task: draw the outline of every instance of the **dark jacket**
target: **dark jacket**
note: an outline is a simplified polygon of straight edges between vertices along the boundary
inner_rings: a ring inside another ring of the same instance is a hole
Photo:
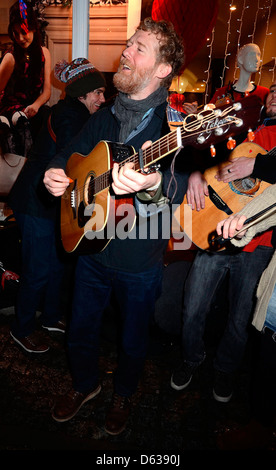
[[[100,263],[113,268],[131,272],[139,272],[150,268],[157,263],[161,263],[163,259],[163,255],[167,245],[169,237],[162,238],[161,226],[163,217],[159,214],[156,221],[158,225],[158,237],[154,239],[150,238],[149,229],[147,232],[148,237],[145,239],[139,239],[138,235],[133,239],[127,238],[123,240],[116,238],[111,240],[107,246],[102,252],[90,255]],[[118,142],[120,127],[120,123],[112,111],[112,105],[99,111],[92,115],[78,136],[71,141],[68,147],[56,156],[47,167],[49,168],[53,167],[66,169],[66,163],[68,159],[73,153],[77,152],[83,155],[88,155],[98,142],[102,140]],[[133,146],[137,152],[144,142],[150,140],[153,142],[157,141],[161,136],[169,132],[169,130],[166,119],[166,102],[157,107],[149,123],[127,143]],[[173,201],[174,204],[181,204],[186,190],[187,176],[175,170],[174,174],[177,180],[177,188],[173,180],[170,186],[169,198],[176,192]],[[166,194],[171,178],[170,165],[172,158],[171,154],[160,161],[163,175],[163,193]],[[181,158],[180,153],[177,158]]]
[[[273,147],[269,146],[270,142],[264,141],[262,144],[263,148],[269,152],[266,155],[258,154],[255,161],[254,168],[252,173],[252,177],[258,178],[274,185],[276,181],[275,176],[276,178],[276,153],[274,143],[275,145],[276,129],[276,118],[267,118],[259,129],[266,127],[270,135],[275,137],[271,137],[271,144]]]
[[[43,177],[46,168],[51,159],[67,145],[70,141],[81,129],[90,116],[90,114],[86,107],[79,100],[66,96],[64,100],[60,100],[57,104],[52,107],[51,114],[51,128],[56,137],[54,140],[49,130],[48,121],[44,123],[36,139],[28,159],[11,191],[9,198],[9,203],[14,212],[19,212],[39,217],[44,217],[51,218],[55,217],[60,201],[49,194],[43,183]]]

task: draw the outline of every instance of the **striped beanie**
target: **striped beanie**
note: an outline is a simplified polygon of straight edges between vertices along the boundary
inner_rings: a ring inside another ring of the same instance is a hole
[[[56,64],[54,71],[55,76],[59,81],[66,83],[65,92],[72,97],[78,97],[83,96],[88,93],[98,88],[102,87],[106,87],[106,82],[103,74],[92,65],[87,59],[83,58],[78,58],[69,63],[64,60]]]

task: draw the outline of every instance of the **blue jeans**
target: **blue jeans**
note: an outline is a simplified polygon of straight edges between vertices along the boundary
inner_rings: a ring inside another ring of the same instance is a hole
[[[35,330],[36,312],[41,306],[42,311],[41,320],[43,324],[49,326],[53,325],[60,320],[62,313],[60,309],[61,285],[63,280],[64,270],[64,264],[59,258],[56,247],[56,231],[55,222],[49,219],[34,217],[30,215],[19,213],[15,213],[16,221],[20,229],[22,240],[21,244],[22,260],[22,264],[18,295],[16,301],[16,321],[12,328],[13,334],[18,337],[24,337],[29,335]]]
[[[105,267],[95,261],[89,256],[80,256],[77,263],[72,318],[70,325],[68,339],[68,348],[74,389],[82,393],[92,390],[99,382],[98,364],[101,327],[104,309],[108,305],[111,293],[114,292],[118,305],[118,324],[120,328],[118,359],[118,365],[114,379],[114,392],[124,396],[131,396],[136,390],[147,352],[149,333],[149,326],[154,314],[155,302],[161,293],[162,283],[162,265],[158,265],[147,271],[139,273],[124,272]]]
[[[265,326],[266,326],[271,329],[271,330],[276,332],[276,285],[275,283],[274,289],[269,302],[267,309],[266,317],[265,322]]]
[[[182,337],[183,359],[191,364],[200,364],[205,358],[205,347],[203,338],[206,319],[216,292],[228,273],[229,274],[228,293],[229,310],[227,324],[220,340],[214,361],[215,369],[228,373],[233,373],[238,367],[242,358],[247,341],[249,324],[253,311],[257,283],[262,273],[267,266],[273,253],[273,248],[260,246],[252,253],[242,251],[234,253],[220,252],[221,253],[198,252],[186,281],[184,295]]]

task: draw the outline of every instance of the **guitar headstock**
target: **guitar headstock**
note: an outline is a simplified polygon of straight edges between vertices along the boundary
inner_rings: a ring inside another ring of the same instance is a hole
[[[246,132],[251,128],[255,129],[260,120],[262,106],[262,102],[258,96],[254,95],[245,98],[238,102],[227,102],[212,109],[204,109],[197,114],[189,115],[182,123],[182,139],[183,145],[190,145],[194,147],[203,149],[232,137]]]

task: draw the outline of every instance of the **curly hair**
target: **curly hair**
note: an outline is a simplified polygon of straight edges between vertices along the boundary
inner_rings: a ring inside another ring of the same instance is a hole
[[[159,42],[159,52],[157,60],[160,62],[171,64],[172,70],[170,74],[162,80],[161,85],[167,88],[169,88],[174,77],[178,75],[183,67],[185,58],[184,47],[182,40],[177,34],[172,23],[165,21],[166,20],[155,21],[149,17],[142,20],[137,29],[140,30],[147,31],[156,35]]]

